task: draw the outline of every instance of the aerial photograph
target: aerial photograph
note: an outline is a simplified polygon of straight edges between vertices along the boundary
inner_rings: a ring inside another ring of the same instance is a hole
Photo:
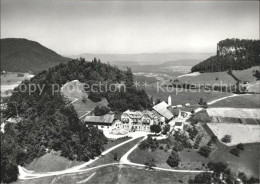
[[[260,184],[260,22],[260,0],[87,0],[1,0],[1,118],[1,184]]]

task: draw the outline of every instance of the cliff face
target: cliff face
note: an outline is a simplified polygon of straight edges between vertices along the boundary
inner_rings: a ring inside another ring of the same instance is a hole
[[[217,45],[217,53],[215,56],[211,57],[204,61],[192,67],[192,72],[198,71],[201,72],[215,72],[231,70],[241,70],[252,67],[253,66],[260,65],[260,60],[259,56],[260,52],[260,40],[250,40],[230,39],[220,41]]]

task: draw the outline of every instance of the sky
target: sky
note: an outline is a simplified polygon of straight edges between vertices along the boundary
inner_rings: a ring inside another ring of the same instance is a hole
[[[1,0],[1,38],[24,38],[36,41],[62,55],[68,56],[86,53],[111,54],[154,53],[181,52],[206,52],[215,53],[217,42],[227,38],[254,39],[259,39],[259,1],[126,1],[95,1],[73,0]]]

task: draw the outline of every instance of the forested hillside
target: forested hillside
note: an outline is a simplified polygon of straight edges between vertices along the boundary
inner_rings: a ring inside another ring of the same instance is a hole
[[[101,131],[94,127],[87,127],[81,122],[80,122],[72,105],[67,105],[68,103],[58,90],[54,90],[53,86],[60,87],[69,81],[78,80],[83,83],[91,84],[100,82],[113,83],[124,81],[126,85],[126,91],[91,93],[97,97],[101,96],[105,96],[108,100],[110,108],[115,111],[120,111],[128,108],[133,109],[140,109],[147,108],[149,104],[149,99],[145,91],[136,90],[133,86],[133,75],[130,69],[125,72],[121,71],[117,68],[102,63],[96,59],[91,62],[87,62],[83,59],[71,61],[65,64],[61,64],[46,71],[41,72],[29,81],[23,81],[10,98],[7,109],[3,113],[6,118],[15,117],[18,111],[19,116],[22,120],[19,123],[6,126],[5,133],[1,133],[2,139],[1,145],[2,147],[2,177],[4,182],[10,182],[16,180],[18,171],[16,166],[31,162],[34,159],[46,153],[46,150],[52,149],[61,151],[62,156],[72,159],[87,161],[95,156],[100,155],[103,149],[103,145],[107,140]],[[29,87],[37,85],[36,91],[30,93]]]
[[[5,39],[1,39],[1,70],[16,72],[26,72],[31,71],[35,72],[35,73],[43,70],[47,70],[47,69],[56,65],[60,63],[69,61],[70,59],[61,56],[55,52],[47,48],[36,42],[25,39],[9,38]]]
[[[232,70],[243,70],[251,67],[254,66],[260,65],[260,55],[259,57],[260,51],[260,40],[255,40],[225,39],[227,40],[220,41],[217,46],[217,54],[194,66],[191,70],[193,72],[216,72]]]

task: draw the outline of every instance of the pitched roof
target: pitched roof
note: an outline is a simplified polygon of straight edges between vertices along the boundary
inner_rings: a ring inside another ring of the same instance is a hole
[[[169,120],[170,119],[174,116],[173,115],[168,109],[168,105],[169,106],[166,102],[163,101],[153,107],[153,109],[163,116],[167,119]]]
[[[104,123],[111,124],[113,122],[114,118],[114,116],[112,115],[106,115],[102,116],[86,116],[84,120],[84,122],[91,122],[100,123]]]
[[[143,115],[143,113],[139,111],[132,111],[128,110],[123,113],[127,114],[130,118],[136,118],[140,119]]]

